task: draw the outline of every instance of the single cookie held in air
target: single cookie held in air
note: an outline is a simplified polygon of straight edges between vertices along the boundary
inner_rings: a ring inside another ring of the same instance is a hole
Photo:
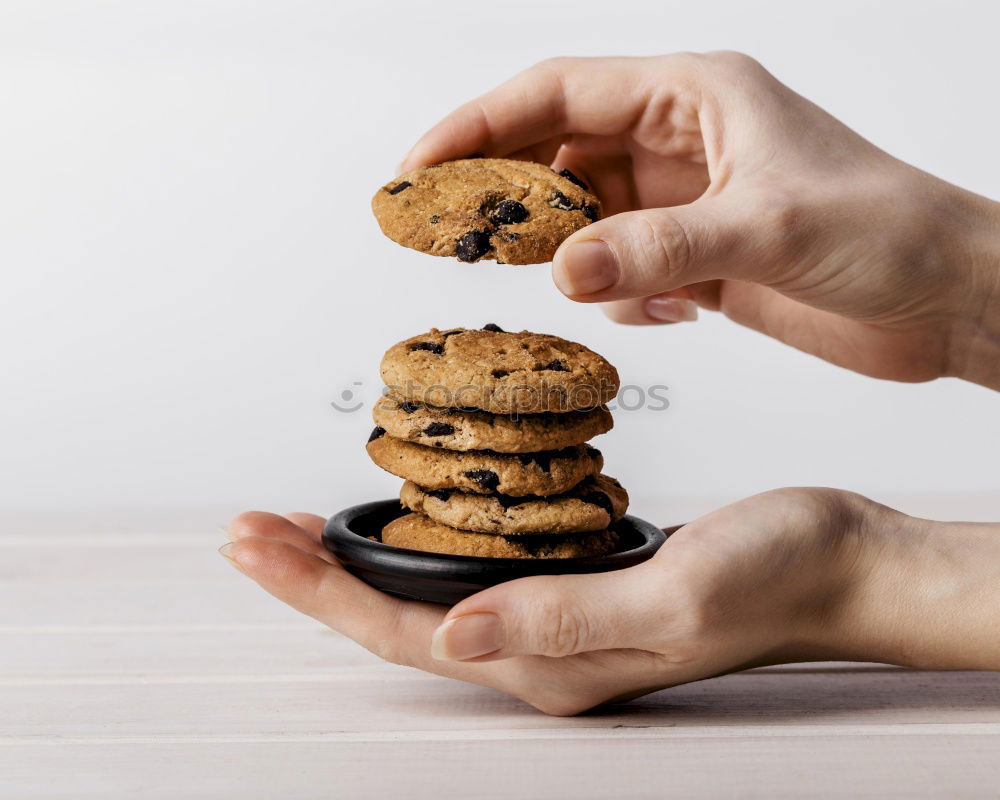
[[[467,263],[486,259],[509,264],[532,264],[550,262],[558,246],[571,234],[600,218],[600,203],[583,181],[565,169],[558,173],[547,166],[533,162],[482,158],[452,161],[407,172],[381,188],[372,199],[372,208],[384,235],[404,246],[434,255],[454,257]]]
[[[499,415],[476,409],[442,408],[411,402],[387,393],[377,401],[373,410],[374,421],[394,437],[453,450],[489,449],[500,452],[515,453],[558,449],[582,443],[610,430],[614,419],[605,405],[586,411],[572,411],[560,414],[550,412],[526,415]]]
[[[456,488],[475,493],[501,493],[515,495],[550,495],[567,491],[587,477],[599,474],[603,466],[603,458],[599,450],[581,444],[559,450],[520,454],[506,454],[487,450],[455,451],[418,444],[390,436],[381,427],[375,427],[366,446],[369,456],[381,468],[404,479],[419,481],[422,486],[433,489]]]
[[[515,497],[500,494],[486,495],[447,489],[425,489],[410,481],[405,482],[400,493],[401,504],[412,511],[421,513],[438,523],[465,530],[494,534],[521,535],[543,535],[604,530],[624,516],[628,506],[628,495],[615,479],[601,475],[583,481],[568,492],[546,497],[533,496]]]
[[[381,376],[392,394],[412,403],[455,408],[474,408],[498,414],[535,414],[547,412],[563,413],[575,410],[588,410],[609,402],[619,392],[618,372],[606,359],[580,344],[554,336],[523,331],[517,333],[505,332],[495,325],[488,325],[481,330],[459,328],[441,331],[434,329],[396,344],[385,353],[381,363]]]
[[[384,544],[407,549],[484,558],[508,558],[529,559],[590,557],[604,555],[614,550],[619,538],[618,533],[612,530],[586,534],[550,536],[510,537],[462,531],[436,523],[422,515],[411,513],[396,519],[384,527],[381,537]]]

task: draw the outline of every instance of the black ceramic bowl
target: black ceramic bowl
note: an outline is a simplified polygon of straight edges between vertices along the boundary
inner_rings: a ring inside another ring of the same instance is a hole
[[[367,537],[380,536],[382,528],[392,520],[407,513],[396,499],[366,503],[348,508],[329,518],[323,533],[323,543],[350,572],[375,588],[401,597],[451,605],[483,589],[508,580],[535,575],[605,572],[634,566],[649,559],[665,541],[666,535],[658,526],[628,515],[617,524],[622,537],[620,550],[606,556],[565,559],[516,559],[482,558],[425,552],[393,547]]]

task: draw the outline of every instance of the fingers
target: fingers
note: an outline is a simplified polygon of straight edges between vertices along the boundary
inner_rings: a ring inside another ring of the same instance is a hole
[[[265,512],[251,511],[240,514],[229,523],[228,536],[233,541],[253,537],[265,538],[290,544],[302,551],[332,563],[334,559],[321,543],[322,518],[307,514],[299,514],[291,515],[287,518]],[[311,530],[307,530],[305,525],[298,525],[293,517],[310,526]],[[317,531],[315,520],[319,520],[320,524]]]
[[[439,606],[402,600],[382,593],[363,583],[336,564],[330,564],[290,543],[296,530],[304,538],[311,538],[289,520],[255,512],[234,520],[234,529],[243,535],[253,527],[265,536],[240,535],[223,549],[223,554],[242,572],[254,580],[272,595],[356,641],[383,659],[507,692],[548,713],[562,715],[578,713],[611,698],[648,691],[661,683],[659,657],[639,651],[600,651],[559,659],[531,656],[475,663],[435,659],[431,652],[432,636],[444,619],[445,610]],[[310,515],[289,515],[317,533],[321,519]],[[512,608],[508,615],[512,625],[522,624]],[[614,599],[596,587],[590,587],[610,603]],[[505,654],[517,647],[513,638]]]
[[[241,570],[271,594],[305,614],[364,644],[369,634],[364,625],[364,618],[393,617],[397,601],[357,581],[339,566],[332,564],[277,537],[244,537],[233,543],[224,554]]]
[[[425,670],[436,674],[502,690],[532,700],[533,678],[547,677],[554,668],[544,662],[483,664],[465,664],[436,660],[431,653],[431,636],[444,617],[445,609],[437,605],[402,600],[376,590],[353,576],[337,564],[331,564],[276,537],[241,537],[222,552],[237,568],[278,599],[354,640],[384,660]]]
[[[647,59],[605,58],[597,59],[561,58],[539,63],[477,99],[462,106],[440,122],[420,139],[403,161],[404,170],[479,153],[490,156],[506,155],[571,132],[610,136],[627,130],[635,121],[649,98],[653,86],[644,67]]]
[[[682,288],[650,297],[615,301],[602,304],[602,310],[610,319],[621,324],[638,325],[659,325],[698,320],[698,305],[694,300],[689,288]]]
[[[770,247],[743,203],[730,203],[719,198],[700,200],[685,206],[651,209],[619,214],[594,223],[579,231],[562,243],[553,260],[552,275],[557,287],[571,299],[581,302],[599,302],[662,295],[690,284],[719,278],[754,279],[752,264],[769,263]],[[676,305],[669,311],[676,313]]]
[[[314,514],[299,512],[294,512],[285,515],[285,518],[311,535],[317,541],[321,540],[323,530],[326,523],[326,518]]]
[[[526,578],[498,585],[479,593],[455,606],[434,634],[432,651],[436,658],[447,660],[494,660],[523,655],[562,657],[589,651],[625,648],[650,649],[659,624],[660,602],[651,602],[657,595],[657,569],[642,565],[630,569],[601,574],[545,576]]]

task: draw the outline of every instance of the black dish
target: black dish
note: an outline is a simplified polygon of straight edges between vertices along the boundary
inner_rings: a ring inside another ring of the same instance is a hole
[[[380,536],[382,528],[392,520],[406,513],[397,500],[385,500],[356,505],[343,510],[329,519],[323,531],[323,543],[350,572],[377,589],[405,598],[451,605],[485,588],[513,579],[535,575],[595,573],[632,567],[649,559],[666,540],[666,534],[657,526],[632,516],[626,516],[617,524],[623,540],[621,550],[605,556],[568,559],[495,559],[422,552],[394,547],[367,538]]]

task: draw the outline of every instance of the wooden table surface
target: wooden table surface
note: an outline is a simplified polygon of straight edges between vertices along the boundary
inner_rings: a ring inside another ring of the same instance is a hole
[[[165,513],[6,514],[0,528],[0,798],[356,798],[659,797],[1000,797],[1000,673],[920,672],[873,664],[814,664],[760,669],[679,687],[577,718],[551,718],[499,693],[384,664],[361,648],[263,594],[216,555],[225,514],[174,511]],[[909,510],[957,517],[1000,518],[999,498],[981,499],[975,513],[957,499]]]

